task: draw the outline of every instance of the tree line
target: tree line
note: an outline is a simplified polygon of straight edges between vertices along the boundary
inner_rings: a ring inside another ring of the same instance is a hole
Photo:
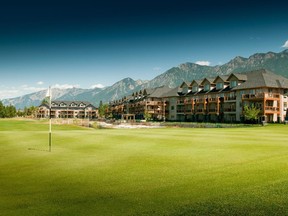
[[[23,110],[17,110],[15,106],[11,105],[6,105],[8,106],[3,105],[3,104],[0,100],[0,118],[5,118],[22,117],[34,117],[37,111],[37,107],[33,106],[27,108],[26,106]]]

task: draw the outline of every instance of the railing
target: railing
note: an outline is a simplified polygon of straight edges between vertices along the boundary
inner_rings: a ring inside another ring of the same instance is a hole
[[[195,103],[205,103],[206,101],[206,99],[202,98],[194,100],[197,102]]]
[[[201,108],[200,109],[196,109],[196,112],[199,113],[204,113],[205,111],[205,109]]]
[[[179,100],[178,99],[177,104],[184,104],[185,100]]]
[[[162,105],[162,102],[158,101],[147,101],[147,105]]]
[[[177,113],[184,113],[186,111],[183,109],[177,109]]]
[[[278,93],[259,93],[255,94],[244,94],[242,95],[242,99],[260,99],[269,98],[278,99],[280,98],[280,94]]]
[[[267,106],[265,106],[265,111],[268,112],[266,111],[270,112],[268,111],[273,112],[279,112],[280,111],[279,107]]]
[[[236,112],[236,108],[224,108],[224,112]]]
[[[219,102],[218,98],[208,98],[208,102],[212,103],[210,102],[217,102],[215,103]]]
[[[218,110],[217,108],[210,108],[209,107],[208,112],[213,113],[217,112],[216,113],[219,111]]]
[[[186,104],[191,104],[195,101],[192,99],[185,99],[184,102]]]
[[[223,100],[228,101],[232,101],[236,100],[236,96],[227,96],[223,98],[225,99]]]

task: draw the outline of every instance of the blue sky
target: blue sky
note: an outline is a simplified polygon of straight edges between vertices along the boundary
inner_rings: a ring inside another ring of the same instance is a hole
[[[28,1],[4,3],[0,8],[0,99],[15,97],[47,88],[49,85],[64,88],[70,87],[91,88],[95,86],[108,86],[126,77],[137,79],[149,80],[164,72],[174,66],[187,62],[211,65],[223,64],[237,56],[248,57],[254,53],[271,51],[280,52],[288,47],[288,20],[287,3],[277,0],[269,3],[254,1],[230,1],[226,0],[216,1],[208,0],[196,1],[174,0],[158,1],[154,0],[136,1],[127,0],[98,2],[85,0],[80,2],[68,1],[62,1],[43,3]]]

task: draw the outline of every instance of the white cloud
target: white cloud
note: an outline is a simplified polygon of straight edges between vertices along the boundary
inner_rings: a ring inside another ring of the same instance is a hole
[[[5,86],[1,86],[0,93],[0,99],[14,98],[17,97],[21,96],[35,92],[36,92],[46,89],[42,87],[36,87],[27,85],[23,85],[18,87],[12,86],[8,86],[10,87]]]
[[[37,85],[43,85],[45,83],[43,81],[39,81],[38,83],[37,81]]]
[[[154,67],[153,70],[155,71],[159,71],[163,68],[159,67]]]
[[[97,84],[93,85],[90,87],[91,89],[98,88],[102,88],[106,87],[102,84]]]
[[[196,61],[195,64],[196,64],[204,66],[208,66],[212,63],[211,62],[207,61]]]
[[[75,88],[79,88],[81,86],[77,84],[76,85],[64,84],[60,85],[62,84],[56,84],[52,86],[52,88],[65,89]]]
[[[20,92],[20,90],[8,89],[3,89],[5,90],[0,90],[0,99],[4,99],[11,98],[19,96]]]
[[[37,87],[25,85],[23,85],[18,88],[20,91],[29,92],[34,92],[43,90],[46,88],[41,87]]]
[[[284,48],[288,48],[288,40],[287,40],[282,47]]]

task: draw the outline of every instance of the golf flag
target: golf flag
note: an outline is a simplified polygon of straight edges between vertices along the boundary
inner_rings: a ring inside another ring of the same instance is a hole
[[[51,152],[52,142],[52,128],[51,113],[51,103],[52,95],[51,88],[50,85],[47,91],[45,100],[48,100],[49,104],[49,152]]]
[[[49,89],[48,87],[46,94],[45,99],[49,99],[49,101],[52,97],[51,87],[49,85]]]

